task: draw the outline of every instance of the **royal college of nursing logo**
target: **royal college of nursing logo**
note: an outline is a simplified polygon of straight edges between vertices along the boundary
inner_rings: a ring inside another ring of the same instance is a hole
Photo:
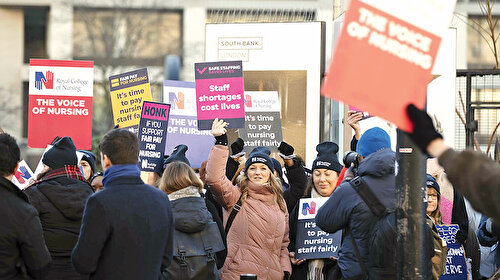
[[[244,97],[244,102],[246,107],[252,107],[252,100],[250,95],[246,94]]]
[[[169,92],[169,101],[172,106],[172,109],[181,109],[181,110],[185,108],[185,100],[184,95],[182,92],[178,92],[177,94],[174,92]]]
[[[37,71],[36,73],[35,71],[35,88],[39,90],[42,90],[42,86],[46,87],[44,88],[47,89],[53,89],[54,73],[50,71],[46,71],[45,75],[41,72]]]

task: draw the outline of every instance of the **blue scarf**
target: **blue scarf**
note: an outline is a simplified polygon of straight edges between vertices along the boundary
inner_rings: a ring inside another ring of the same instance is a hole
[[[135,176],[140,177],[140,171],[137,165],[133,164],[120,164],[116,165],[113,165],[105,170],[102,181],[103,187],[107,187],[107,186],[113,179],[125,176],[129,177],[131,176]]]

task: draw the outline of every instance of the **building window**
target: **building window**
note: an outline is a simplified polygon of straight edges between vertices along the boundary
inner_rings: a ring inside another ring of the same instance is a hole
[[[48,58],[47,51],[47,20],[49,9],[48,7],[28,7],[24,9],[24,62],[28,63],[30,58]]]
[[[207,11],[207,16],[206,23],[223,23],[254,22],[304,22],[315,21],[315,11],[311,10],[281,10],[245,9],[241,10],[231,9],[223,9],[217,10],[213,9]]]
[[[78,7],[74,9],[73,42],[74,59],[85,59],[94,60],[96,65],[116,67],[121,66],[162,66],[166,55],[180,55],[182,44],[182,15],[181,11],[150,9],[111,9]]]
[[[489,32],[488,20],[486,16],[478,15],[469,15],[467,21],[468,25],[467,30],[467,61],[469,69],[491,69],[496,67],[495,57],[493,53],[493,46],[490,33]],[[495,38],[499,38],[500,32],[497,27],[495,31]],[[499,16],[493,16],[492,21],[494,23],[499,20]],[[497,51],[499,47],[497,42]]]

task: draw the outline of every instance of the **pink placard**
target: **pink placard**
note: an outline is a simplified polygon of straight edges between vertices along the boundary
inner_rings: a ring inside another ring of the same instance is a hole
[[[240,128],[244,127],[244,119],[245,115],[244,102],[244,92],[242,70],[242,65],[241,61],[227,61],[223,62],[195,63],[195,76],[196,80],[195,84],[196,92],[197,116],[199,130],[206,130],[211,129],[212,122],[215,118],[224,119],[228,124],[228,128]]]

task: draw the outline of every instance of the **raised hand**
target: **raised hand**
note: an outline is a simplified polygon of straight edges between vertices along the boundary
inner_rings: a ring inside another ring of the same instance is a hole
[[[214,137],[217,137],[227,133],[227,131],[225,127],[229,124],[225,122],[221,119],[220,121],[217,117],[213,122],[211,132]]]
[[[363,117],[363,113],[350,110],[347,114],[348,116],[346,120],[346,121],[355,131],[360,130],[360,127],[359,122]]]

